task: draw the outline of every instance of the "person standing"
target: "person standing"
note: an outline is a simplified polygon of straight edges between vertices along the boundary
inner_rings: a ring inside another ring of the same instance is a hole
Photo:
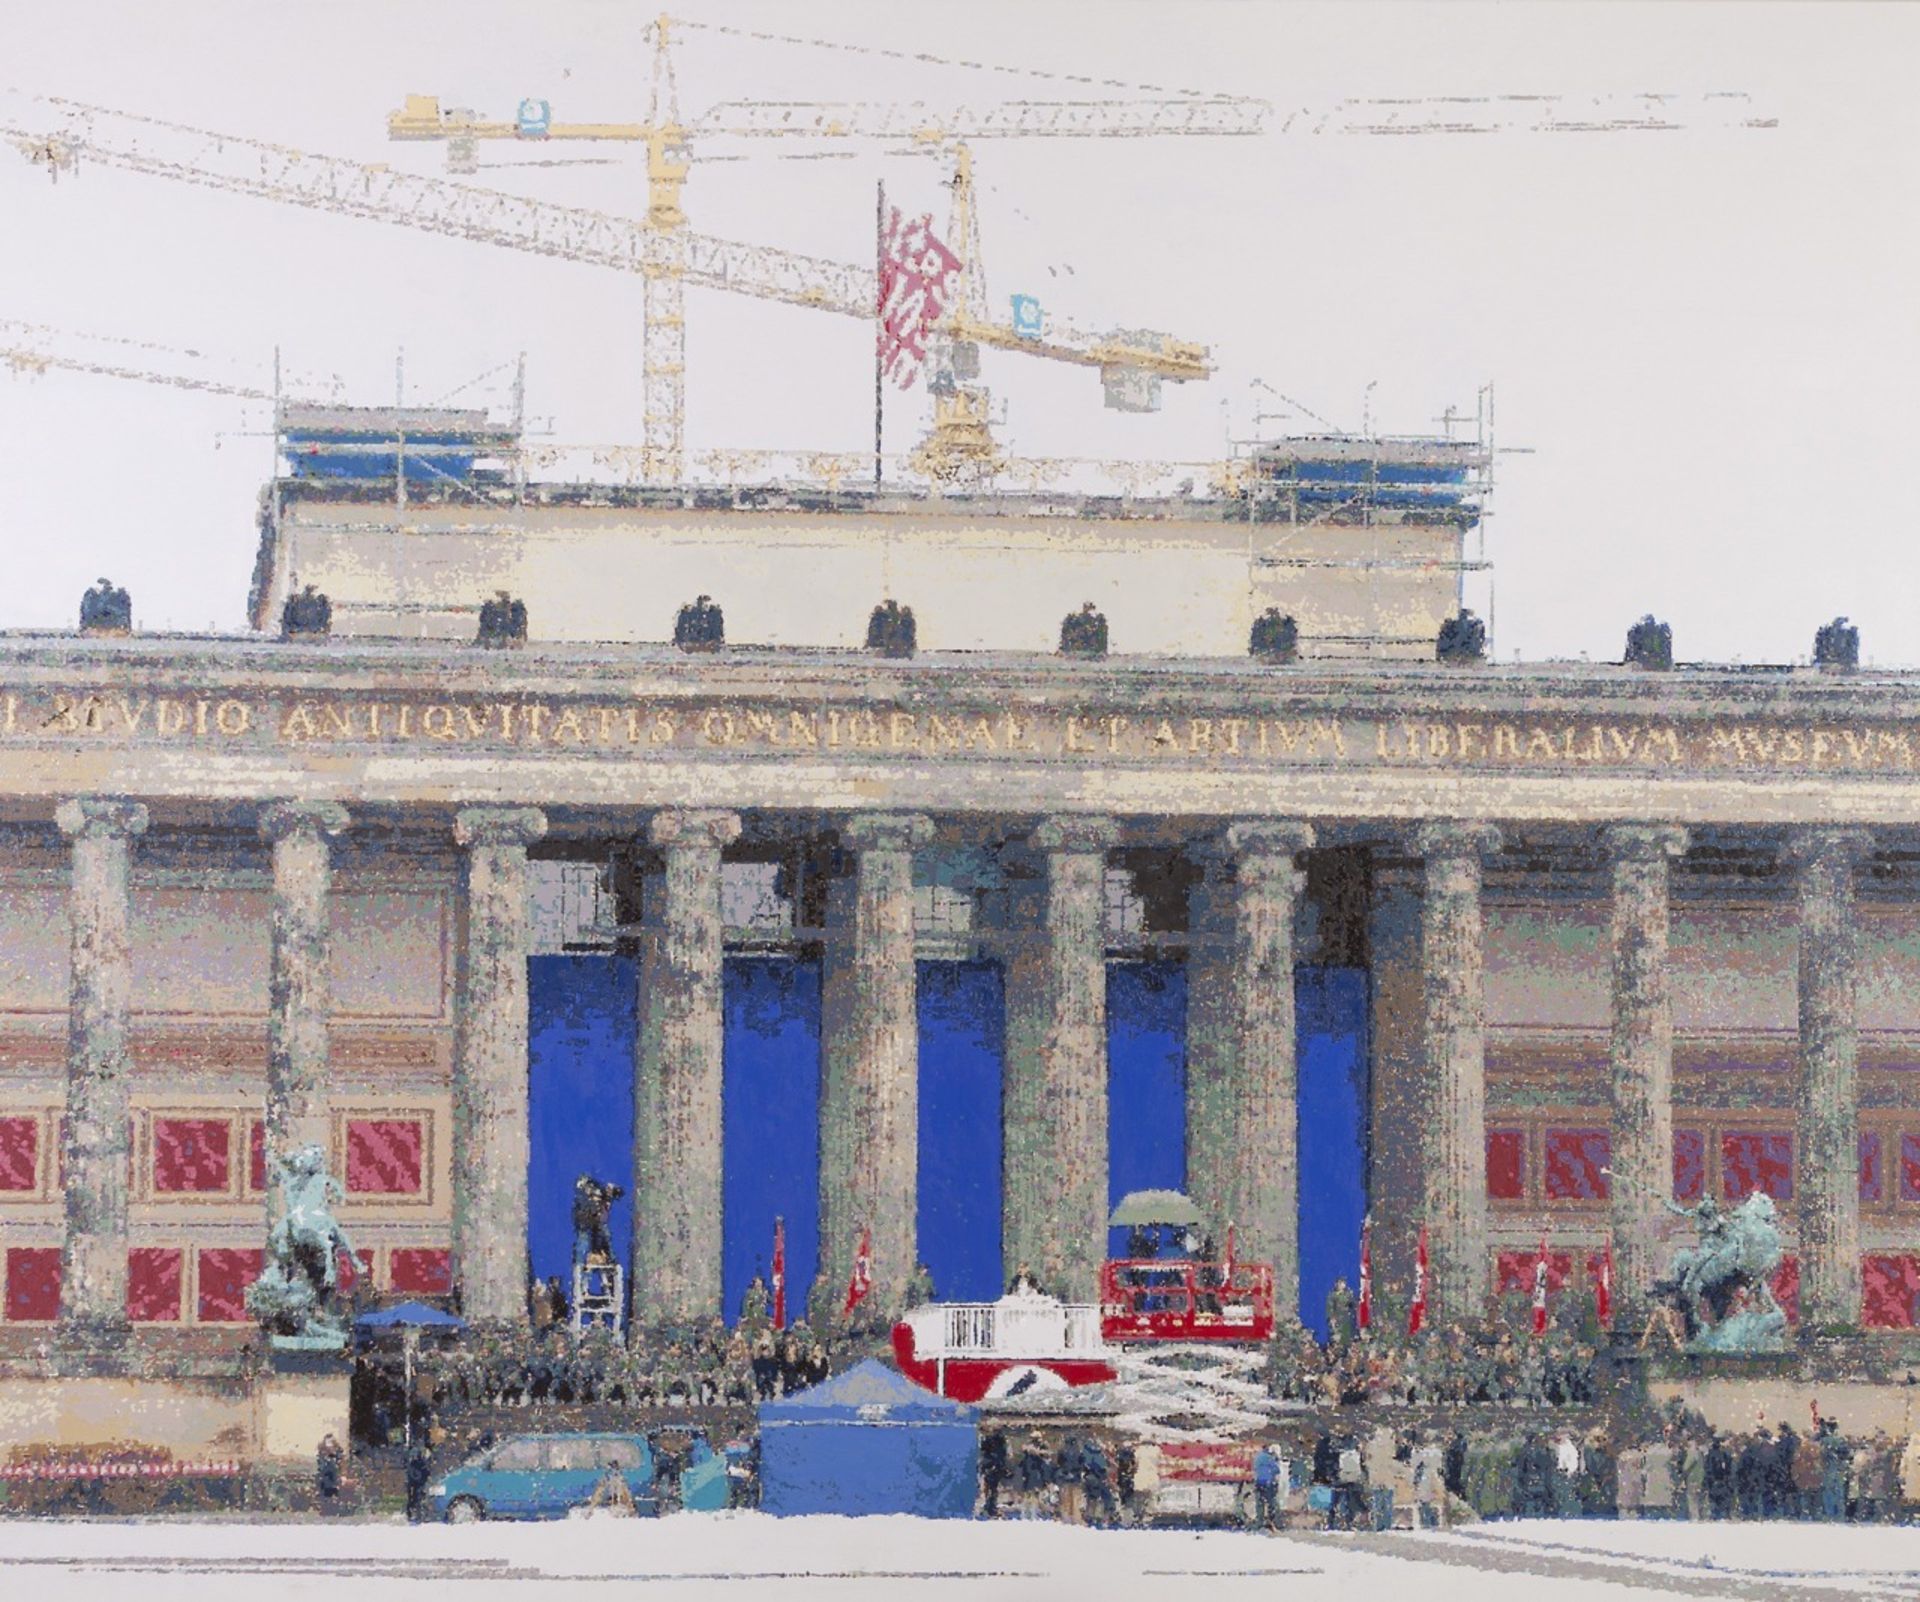
[[[1253,1454],[1252,1470],[1255,1499],[1255,1528],[1271,1530],[1278,1526],[1278,1500],[1280,1492],[1281,1463],[1270,1442],[1262,1441]]]
[[[1123,1440],[1117,1448],[1114,1458],[1114,1476],[1120,1514],[1127,1522],[1137,1522],[1138,1510],[1136,1499],[1139,1458],[1131,1442]]]
[[[1709,1516],[1717,1522],[1733,1518],[1736,1504],[1735,1461],[1726,1437],[1716,1429],[1710,1436],[1704,1456],[1704,1484]]]
[[[1628,1445],[1619,1451],[1615,1459],[1616,1491],[1615,1503],[1618,1517],[1622,1519],[1637,1519],[1641,1516],[1645,1486],[1644,1455],[1640,1449]]]
[[[341,1490],[342,1470],[345,1454],[334,1433],[328,1432],[321,1440],[316,1451],[315,1483],[322,1513],[332,1512]]]
[[[426,1489],[431,1477],[431,1455],[424,1430],[416,1429],[406,1452],[405,1464],[406,1507],[408,1522],[419,1523],[424,1516],[426,1501]]]
[[[1445,1483],[1445,1449],[1428,1434],[1415,1448],[1412,1455],[1414,1494],[1420,1528],[1446,1527],[1449,1523],[1448,1494]]]
[[[1839,1434],[1836,1420],[1830,1418],[1821,1421],[1816,1440],[1821,1456],[1820,1516],[1829,1521],[1842,1521],[1848,1516],[1848,1484],[1853,1452],[1849,1443]]]
[[[998,1519],[1000,1492],[1007,1479],[1009,1471],[1009,1458],[1006,1437],[1002,1431],[990,1430],[981,1439],[980,1466],[982,1493],[983,1516],[988,1519]]]

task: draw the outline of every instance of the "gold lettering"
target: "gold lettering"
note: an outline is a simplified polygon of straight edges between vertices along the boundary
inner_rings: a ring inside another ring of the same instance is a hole
[[[1740,739],[1740,745],[1743,755],[1749,742],[1762,761],[1770,761],[1780,740],[1777,731],[1763,734],[1760,730],[1747,731],[1744,738]]]
[[[772,711],[750,709],[745,714],[748,737],[759,737],[769,745],[778,743],[778,728]]]
[[[1781,762],[1801,762],[1805,760],[1806,754],[1805,741],[1801,731],[1786,731],[1781,741]]]
[[[1671,764],[1678,765],[1682,759],[1681,746],[1677,731],[1670,727],[1647,731],[1645,736],[1648,750],[1648,756],[1652,756],[1652,746],[1661,745],[1666,750],[1666,760]]]
[[[1874,740],[1871,732],[1848,729],[1841,732],[1851,760],[1856,766],[1872,764],[1874,759]]]
[[[1715,728],[1710,731],[1708,756],[1709,762],[1730,761],[1737,764],[1744,760],[1744,750],[1741,738],[1736,732],[1721,728]]]
[[[136,704],[125,696],[120,696],[117,703],[121,719],[130,734],[137,734],[148,708],[148,703],[144,700]],[[9,696],[9,727],[11,726],[10,709],[11,698]]]
[[[311,708],[307,703],[297,703],[289,711],[282,725],[281,738],[286,741],[309,740],[318,737]],[[161,733],[166,732],[161,726],[168,703],[162,701],[156,716],[156,727]]]
[[[370,737],[377,739],[381,736],[381,714],[385,708],[382,703],[368,703],[369,725]]]
[[[17,728],[17,712],[18,700],[17,695],[9,693],[0,704],[0,724],[8,735],[15,733]]]
[[[997,749],[997,743],[989,718],[980,715],[974,722],[967,734],[968,750],[979,749],[992,750]]]
[[[1204,718],[1188,718],[1189,743],[1188,748],[1190,754],[1196,754],[1204,748],[1208,750],[1212,749],[1213,729],[1212,719]]]
[[[1532,761],[1538,752],[1548,763],[1556,760],[1558,754],[1550,734],[1544,728],[1534,727],[1529,730],[1525,754],[1528,761]]]
[[[883,744],[881,727],[878,719],[871,711],[863,710],[851,715],[849,719],[849,738],[852,744],[866,748],[879,749]]]
[[[209,704],[204,698],[195,702],[195,735],[203,738],[208,732],[208,718]]]
[[[414,736],[412,720],[416,709],[411,702],[403,702],[397,706],[397,718],[396,737],[402,740],[411,740]],[[451,709],[449,709],[449,721],[451,718]]]
[[[1913,755],[1908,733],[1901,731],[1894,732],[1881,732],[1878,737],[1879,751],[1895,753],[1901,765],[1908,767],[1913,766]]]
[[[1450,732],[1445,725],[1429,725],[1427,729],[1427,746],[1426,753],[1429,759],[1444,758],[1450,754],[1451,747]]]
[[[949,750],[957,749],[963,741],[964,733],[962,722],[957,718],[950,720],[938,714],[929,714],[927,740],[930,747],[937,745]]]
[[[1238,718],[1222,719],[1220,725],[1226,736],[1226,748],[1228,755],[1240,756],[1240,742],[1241,732],[1246,725],[1246,720]]]
[[[79,723],[72,695],[56,691],[52,698],[53,710],[48,724],[57,726],[61,732],[79,732]]]
[[[1622,760],[1632,759],[1638,738],[1638,731],[1630,729],[1623,731],[1619,727],[1610,726],[1607,732],[1615,755]]]
[[[1306,725],[1303,721],[1290,724],[1279,723],[1273,724],[1273,732],[1282,744],[1284,754],[1292,755],[1306,731]],[[1383,747],[1382,756],[1386,755]]]
[[[1810,760],[1818,763],[1828,758],[1832,753],[1832,738],[1828,732],[1816,730],[1812,733],[1810,749]]]
[[[1519,732],[1513,726],[1502,724],[1495,727],[1493,738],[1493,754],[1496,759],[1504,757],[1518,759],[1520,755]]]
[[[1009,751],[1033,748],[1030,739],[1032,720],[1022,721],[1016,713],[1009,711],[1004,715],[1005,745]]]
[[[702,737],[709,745],[728,746],[734,742],[736,735],[736,726],[731,712],[723,708],[714,708],[707,712],[702,723]]]
[[[1454,731],[1457,755],[1462,761],[1471,760],[1476,754],[1472,748],[1472,743],[1484,737],[1478,725],[1462,723],[1456,725]]]
[[[611,743],[613,736],[612,730],[613,720],[617,713],[617,708],[606,706],[596,708],[597,743],[604,745]],[[628,715],[631,728],[632,713],[630,709]]]
[[[322,707],[324,731],[329,738],[352,738],[354,732],[351,706],[343,709],[339,704],[329,704]]]
[[[1393,759],[1389,744],[1389,728],[1385,722],[1376,723],[1376,757],[1383,762]],[[1263,737],[1265,731],[1263,724]]]
[[[840,729],[840,714],[838,710],[829,708],[827,713],[828,723],[828,733],[827,744],[829,748],[836,748],[841,744]]]
[[[543,737],[543,725],[551,709],[543,704],[535,703],[522,706],[521,711],[523,725],[534,743],[539,743]]]
[[[155,710],[156,732],[163,736],[183,733],[187,726],[187,710],[184,704],[163,698],[157,702]]]
[[[788,716],[788,742],[795,745],[818,746],[819,738],[816,720],[811,715],[793,709]]]
[[[625,718],[627,739],[630,744],[639,743],[640,737],[641,708],[630,705],[625,708]]]
[[[650,730],[651,743],[658,745],[671,743],[675,739],[676,727],[673,717],[668,711],[655,711]]]
[[[893,749],[912,749],[918,747],[917,717],[912,712],[894,711],[889,718],[889,740]]]
[[[499,714],[501,739],[511,742],[514,737],[514,707],[509,703],[495,703],[495,709]]]
[[[1103,720],[1107,727],[1107,748],[1110,753],[1117,753],[1120,748],[1120,737],[1122,730],[1130,728],[1132,719],[1122,716],[1110,716]]]
[[[1162,719],[1157,724],[1152,739],[1155,746],[1162,749],[1173,746],[1177,746],[1178,742],[1174,734],[1170,720]]]
[[[1077,715],[1069,715],[1066,721],[1065,744],[1064,749],[1068,754],[1081,754],[1087,752],[1090,748],[1086,742],[1086,719]]]
[[[568,707],[556,722],[549,737],[555,744],[567,740],[577,744],[586,744],[587,737],[577,709]]]
[[[461,710],[463,720],[470,738],[479,739],[485,732],[487,720],[483,714],[471,705],[462,705]]]
[[[453,708],[443,705],[429,705],[422,710],[422,729],[427,737],[438,740],[453,740],[456,736],[456,726]]]
[[[220,703],[215,712],[216,726],[221,734],[230,737],[237,737],[249,731],[251,720],[251,711],[245,702],[228,698]]]

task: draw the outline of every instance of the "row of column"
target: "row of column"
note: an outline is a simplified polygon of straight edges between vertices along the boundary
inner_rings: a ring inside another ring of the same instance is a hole
[[[1872,841],[1865,831],[1817,826],[1794,833],[1783,856],[1795,875],[1798,944],[1797,1203],[1802,1318],[1811,1324],[1857,1324],[1861,1303],[1857,1154],[1858,1121],[1854,869]],[[1484,824],[1448,822],[1421,827],[1415,844],[1426,865],[1420,934],[1425,1007],[1422,1151],[1432,1293],[1444,1315],[1477,1309],[1484,1301],[1489,1253],[1485,1183],[1485,1041],[1481,894],[1483,856],[1499,848],[1498,830]],[[1670,825],[1622,824],[1604,829],[1611,875],[1610,1208],[1617,1300],[1627,1320],[1645,1312],[1654,1281],[1665,1266],[1662,1222],[1672,1187],[1673,1032],[1668,971],[1671,861],[1687,849],[1687,831]]]
[[[1189,1187],[1204,1215],[1236,1224],[1242,1257],[1273,1262],[1281,1307],[1297,1300],[1298,1147],[1292,938],[1308,824],[1269,819],[1232,825],[1206,853],[1193,930],[1187,1125]],[[1034,874],[1016,886],[1025,932],[1008,962],[1003,1175],[1004,1256],[1075,1300],[1094,1297],[1107,1210],[1104,880],[1114,820],[1078,816],[1045,821],[1032,835]],[[732,812],[674,810],[655,815],[647,831],[661,867],[646,903],[636,1077],[636,1321],[679,1322],[721,1310],[721,853],[741,829]],[[932,826],[919,815],[871,814],[843,822],[852,871],[835,885],[824,993],[821,1171],[821,1260],[836,1273],[870,1229],[879,1305],[897,1306],[916,1260],[917,1070],[912,860]],[[466,1313],[480,1323],[523,1317],[526,1281],[528,849],[547,829],[537,809],[470,808],[455,818],[467,865],[456,1007],[454,1245]],[[149,821],[139,802],[83,797],[61,804],[56,820],[71,842],[71,975],[63,1325],[74,1335],[125,1328],[130,849]],[[1433,1297],[1443,1310],[1478,1306],[1488,1271],[1481,865],[1500,837],[1488,824],[1436,821],[1415,835],[1426,868],[1420,941],[1425,1013],[1421,1160]],[[1799,1201],[1802,1303],[1812,1322],[1853,1322],[1860,1306],[1853,870],[1869,839],[1862,831],[1816,827],[1791,839],[1799,912]],[[1667,970],[1670,865],[1688,839],[1672,825],[1617,825],[1606,830],[1612,877],[1612,1221],[1621,1306],[1641,1306],[1660,1265],[1656,1227],[1671,1186],[1673,1037]],[[260,819],[273,854],[267,1130],[270,1151],[326,1140],[318,1097],[327,1068],[330,842],[350,821],[335,802],[277,802]]]

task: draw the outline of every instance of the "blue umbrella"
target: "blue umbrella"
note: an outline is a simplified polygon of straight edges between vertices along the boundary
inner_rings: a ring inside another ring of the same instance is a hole
[[[360,1315],[355,1321],[356,1327],[369,1330],[434,1328],[464,1331],[466,1326],[463,1320],[443,1310],[418,1301],[409,1300],[393,1306],[382,1308]]]
[[[411,1450],[415,1360],[421,1329],[436,1329],[455,1332],[465,1330],[466,1324],[460,1318],[425,1303],[412,1300],[361,1315],[355,1321],[356,1328],[367,1333],[399,1329],[403,1334],[405,1359],[405,1437],[407,1448]]]

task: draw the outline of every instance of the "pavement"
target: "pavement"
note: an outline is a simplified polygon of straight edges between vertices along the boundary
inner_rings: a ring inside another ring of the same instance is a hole
[[[1614,1602],[1648,1596],[1745,1598],[1757,1602],[1828,1602],[1850,1596],[1920,1602],[1920,1529],[1781,1524],[1697,1524],[1499,1521],[1446,1532],[1264,1535],[1229,1531],[1102,1531],[1045,1523],[818,1517],[784,1519],[739,1512],[632,1521],[597,1517],[533,1525],[415,1526],[389,1520],[0,1520],[0,1595],[35,1602],[114,1598],[129,1580],[142,1602],[208,1602],[229,1597],[271,1602],[310,1597],[374,1602],[450,1592],[468,1598],[611,1595],[808,1601],[921,1595],[998,1602],[1178,1597],[1181,1602],[1355,1602],[1376,1597],[1421,1602]]]

